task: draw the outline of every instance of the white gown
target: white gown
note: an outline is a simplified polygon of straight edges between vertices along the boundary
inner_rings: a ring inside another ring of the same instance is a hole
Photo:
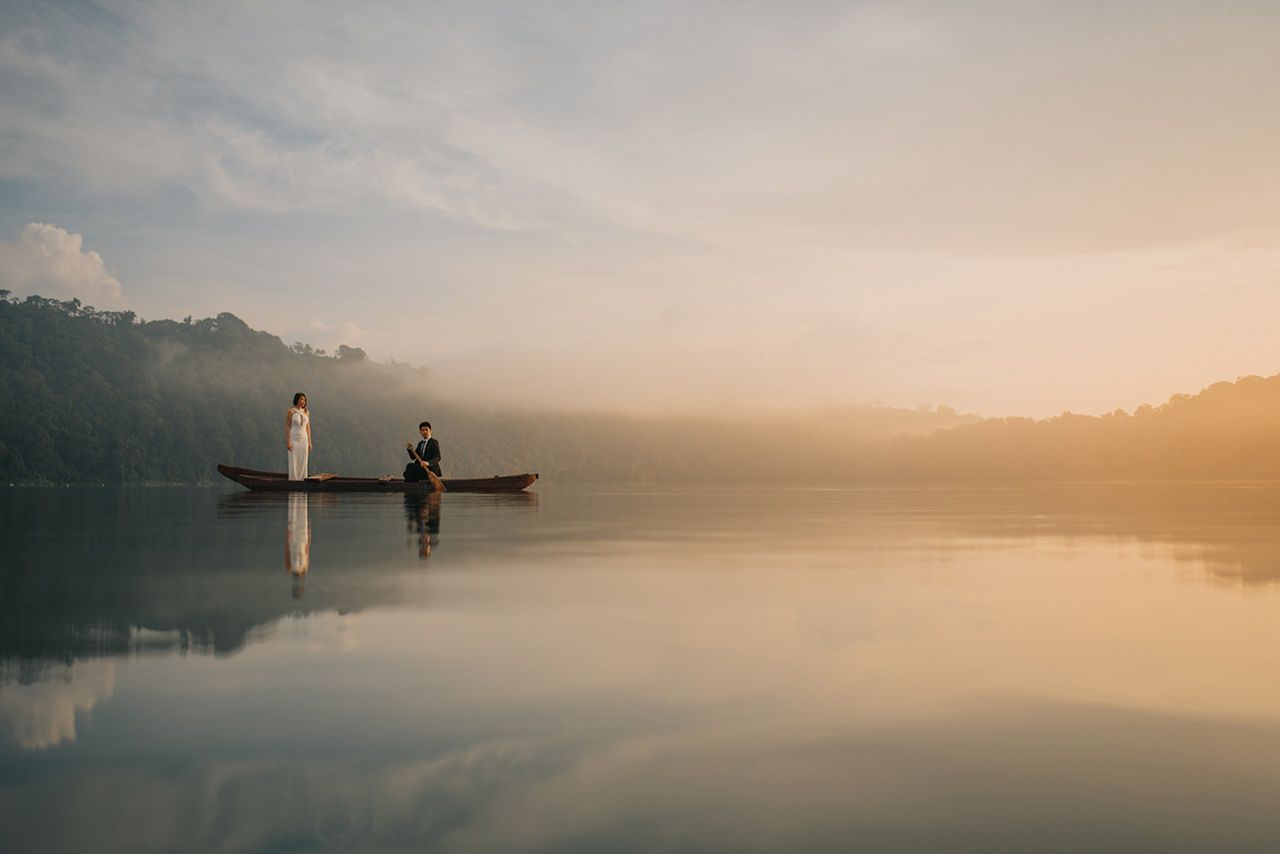
[[[292,450],[288,452],[288,479],[293,480],[304,480],[308,475],[308,459],[309,453],[308,444],[309,440],[307,428],[309,423],[309,414],[302,410],[292,409],[290,419],[290,441],[292,445]]]

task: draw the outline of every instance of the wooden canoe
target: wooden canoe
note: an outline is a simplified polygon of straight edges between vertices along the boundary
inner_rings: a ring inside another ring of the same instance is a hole
[[[218,473],[253,491],[424,493],[433,491],[430,482],[407,482],[399,478],[385,480],[377,478],[361,478],[336,476],[323,480],[289,481],[285,473],[261,471],[224,465],[217,466]],[[441,479],[447,492],[469,493],[519,492],[530,487],[539,476],[535,473],[469,479],[449,478]]]

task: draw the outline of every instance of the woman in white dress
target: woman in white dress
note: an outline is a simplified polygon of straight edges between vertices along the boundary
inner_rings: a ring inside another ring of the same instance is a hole
[[[298,393],[293,396],[293,405],[286,414],[285,435],[288,458],[288,479],[293,480],[304,480],[308,475],[308,456],[312,447],[310,417],[308,412],[306,394]]]

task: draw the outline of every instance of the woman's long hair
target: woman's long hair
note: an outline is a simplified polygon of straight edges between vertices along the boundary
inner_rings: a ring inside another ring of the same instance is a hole
[[[293,406],[296,407],[298,406],[299,402],[305,398],[305,393],[299,392],[293,396]],[[303,409],[307,408],[304,404]]]

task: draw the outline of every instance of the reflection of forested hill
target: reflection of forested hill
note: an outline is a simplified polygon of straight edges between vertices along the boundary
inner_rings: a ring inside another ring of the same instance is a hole
[[[243,647],[256,633],[282,618],[326,611],[344,612],[400,602],[405,595],[399,578],[417,538],[406,537],[406,511],[399,496],[354,523],[347,513],[327,513],[320,496],[310,497],[311,517],[315,571],[304,578],[290,577],[284,555],[289,521],[287,497],[242,505],[239,496],[204,490],[144,489],[128,490],[8,490],[0,509],[12,536],[6,536],[6,569],[0,573],[0,663],[0,667],[33,671],[7,674],[20,679],[37,678],[39,668],[53,663],[158,650],[229,654]]]
[[[1057,484],[958,485],[887,490],[877,501],[952,535],[1004,539],[1056,538],[1065,541],[1113,540],[1166,548],[1175,559],[1203,569],[1214,580],[1250,585],[1280,583],[1280,486],[1271,484],[1213,483],[1069,483]]]
[[[192,488],[34,488],[0,490],[0,518],[5,526],[5,561],[0,566],[0,681],[43,681],[63,663],[154,652],[230,655],[277,629],[281,621],[327,612],[348,613],[370,608],[425,604],[434,568],[466,565],[478,555],[487,561],[523,546],[538,507],[538,494],[451,496],[447,508],[434,496],[368,495],[271,495]],[[452,542],[440,529],[451,512],[456,523]]]
[[[1064,484],[1058,485],[946,486],[829,490],[618,489],[507,496],[455,495],[433,503],[427,497],[258,495],[197,489],[19,489],[0,491],[0,517],[6,524],[6,559],[0,572],[0,682],[47,679],[59,663],[153,652],[233,653],[291,617],[389,606],[434,604],[433,579],[448,573],[521,566],[524,557],[559,553],[616,554],[620,544],[654,539],[683,554],[731,542],[743,554],[804,553],[816,546],[836,555],[867,556],[884,549],[965,549],[969,540],[1128,541],[1164,550],[1199,574],[1231,583],[1272,584],[1280,579],[1280,486],[1236,484]],[[292,562],[290,540],[306,531],[309,545],[307,567]]]

